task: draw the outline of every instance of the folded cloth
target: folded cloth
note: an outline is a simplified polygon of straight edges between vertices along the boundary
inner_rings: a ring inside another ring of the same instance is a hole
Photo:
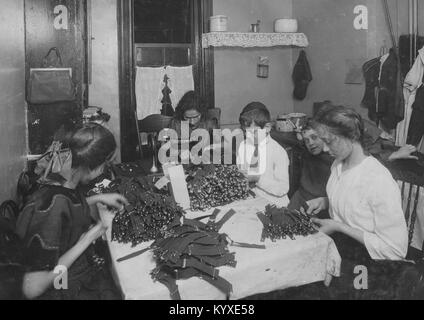
[[[161,101],[163,97],[162,94],[164,75],[165,77],[165,69],[161,67],[157,68],[147,67],[137,67],[136,74],[136,81],[135,88],[137,108],[137,113],[138,119],[143,119],[152,114],[160,114],[162,106]]]

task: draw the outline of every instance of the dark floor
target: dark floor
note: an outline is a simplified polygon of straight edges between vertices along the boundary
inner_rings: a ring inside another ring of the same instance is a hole
[[[283,290],[280,290],[262,294],[259,294],[244,298],[243,300],[331,300],[330,295],[328,290],[322,282],[320,282],[304,286],[291,288]]]

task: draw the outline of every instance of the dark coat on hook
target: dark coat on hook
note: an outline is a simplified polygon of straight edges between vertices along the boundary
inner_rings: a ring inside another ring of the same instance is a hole
[[[293,94],[293,97],[298,100],[304,100],[306,96],[309,84],[312,80],[312,74],[311,69],[307,58],[305,50],[301,50],[297,61],[294,67],[292,78],[295,86]]]
[[[366,89],[364,97],[362,101],[362,106],[368,108],[368,115],[371,120],[382,124],[386,130],[396,129],[397,124],[404,118],[404,105],[402,84],[398,59],[395,50],[391,49],[389,55],[381,67],[380,57],[371,60],[365,63],[363,67],[364,77],[366,81]]]

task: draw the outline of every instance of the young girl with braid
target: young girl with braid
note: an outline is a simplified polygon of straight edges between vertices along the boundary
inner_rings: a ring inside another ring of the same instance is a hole
[[[107,161],[115,154],[116,144],[114,137],[108,130],[97,124],[87,124],[72,134],[68,142],[69,152],[67,159],[62,165],[60,182],[44,185],[32,195],[20,215],[17,225],[17,233],[23,241],[24,247],[25,264],[27,268],[23,281],[23,292],[26,298],[33,299],[90,300],[119,299],[119,295],[108,272],[96,263],[94,256],[93,242],[104,235],[106,229],[96,214],[96,204],[100,203],[120,210],[128,202],[123,196],[116,194],[105,194],[86,198],[82,193],[78,191],[77,186],[86,184],[101,174]],[[55,283],[59,274],[54,272],[57,266],[67,269],[67,289],[54,288]]]

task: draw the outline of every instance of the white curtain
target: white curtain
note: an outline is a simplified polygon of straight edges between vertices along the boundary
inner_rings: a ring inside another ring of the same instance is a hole
[[[175,109],[178,103],[186,92],[194,90],[193,66],[180,67],[176,67],[168,66],[165,71],[169,78],[168,86],[172,90],[171,97],[172,104],[174,109]]]
[[[139,120],[141,120],[152,114],[160,114],[162,106],[161,101],[163,97],[162,93],[165,70],[163,67],[156,68],[148,67],[137,67],[136,74],[136,81],[135,88],[137,108],[137,115]]]
[[[173,108],[175,109],[178,103],[186,92],[194,90],[193,66],[181,67],[177,67],[167,66],[166,68],[162,67],[155,68],[151,67],[137,67],[136,76],[136,82],[135,87],[138,119],[141,120],[152,114],[158,114],[161,112],[163,95],[162,91],[165,85],[164,80],[165,75],[169,77],[168,86],[172,92],[170,96]]]

